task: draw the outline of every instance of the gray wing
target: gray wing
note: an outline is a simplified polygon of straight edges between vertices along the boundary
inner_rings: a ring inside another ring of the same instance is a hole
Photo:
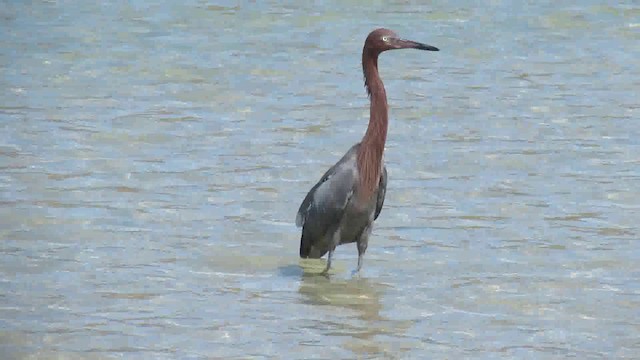
[[[375,213],[374,220],[377,219],[382,209],[384,202],[386,193],[387,179],[387,171],[386,166],[383,166],[383,171],[380,179],[377,198],[376,208]]]
[[[313,245],[321,246],[320,242],[324,240],[326,234],[329,229],[338,225],[345,209],[352,195],[357,178],[356,156],[358,144],[356,144],[333,166],[324,174],[319,182],[312,187],[301,204],[296,217],[296,226],[303,227],[300,250],[300,256],[308,257]]]
[[[332,180],[328,185],[333,185],[328,187],[326,190],[336,188],[338,184],[334,185],[333,184],[339,180],[342,181],[342,185],[346,185],[344,175],[348,175],[349,170],[356,170],[355,165],[355,157],[359,143],[351,148],[340,160],[324,173],[319,182],[315,184],[307,194],[300,206],[296,218],[296,226],[300,227],[304,226],[306,220],[312,207],[317,204],[325,204],[331,199],[325,199],[325,197],[330,197],[339,198],[340,194],[334,192],[322,191],[316,197],[316,194],[321,186],[324,188],[324,184],[330,180]],[[339,188],[344,195],[353,189],[350,187],[347,192],[345,187]],[[340,173],[343,176],[335,176]]]

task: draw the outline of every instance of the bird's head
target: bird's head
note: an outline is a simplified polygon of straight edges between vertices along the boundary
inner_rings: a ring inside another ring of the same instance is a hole
[[[403,49],[409,48],[432,51],[439,51],[439,49],[433,46],[413,41],[400,38],[396,33],[391,30],[383,28],[379,28],[371,32],[368,36],[365,42],[364,49],[366,51],[370,51],[376,54],[376,55],[388,50]]]

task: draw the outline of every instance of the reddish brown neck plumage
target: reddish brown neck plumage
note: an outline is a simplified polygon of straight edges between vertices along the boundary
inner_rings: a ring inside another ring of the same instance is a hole
[[[369,50],[365,47],[362,58],[365,81],[365,85],[371,101],[370,108],[370,118],[367,130],[361,142],[357,156],[357,163],[360,176],[360,193],[361,199],[369,199],[371,195],[375,192],[378,186],[381,172],[383,155],[386,139],[388,124],[388,108],[386,94],[383,84],[378,72],[377,61],[379,52]]]

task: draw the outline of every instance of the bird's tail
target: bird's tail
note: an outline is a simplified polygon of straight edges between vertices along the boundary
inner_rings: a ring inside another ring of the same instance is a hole
[[[303,230],[300,242],[300,257],[303,258],[308,258],[311,251],[311,242],[306,239],[305,238],[305,233]]]
[[[313,237],[309,235],[305,236],[304,230],[301,237],[300,246],[300,258],[309,258],[318,259],[325,255],[328,251],[328,249],[317,242],[313,243]]]

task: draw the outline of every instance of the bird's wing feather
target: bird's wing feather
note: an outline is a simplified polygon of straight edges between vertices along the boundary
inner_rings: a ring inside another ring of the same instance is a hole
[[[353,192],[353,188],[356,181],[356,155],[359,144],[356,144],[334,165],[324,174],[318,183],[313,186],[306,196],[299,208],[296,218],[296,225],[300,227],[304,226],[311,214],[316,218],[320,216],[327,219],[339,216]]]
[[[383,166],[383,170],[382,174],[380,178],[377,199],[376,208],[375,213],[374,220],[377,219],[382,209],[384,202],[386,193],[387,179],[387,171],[386,166]]]

